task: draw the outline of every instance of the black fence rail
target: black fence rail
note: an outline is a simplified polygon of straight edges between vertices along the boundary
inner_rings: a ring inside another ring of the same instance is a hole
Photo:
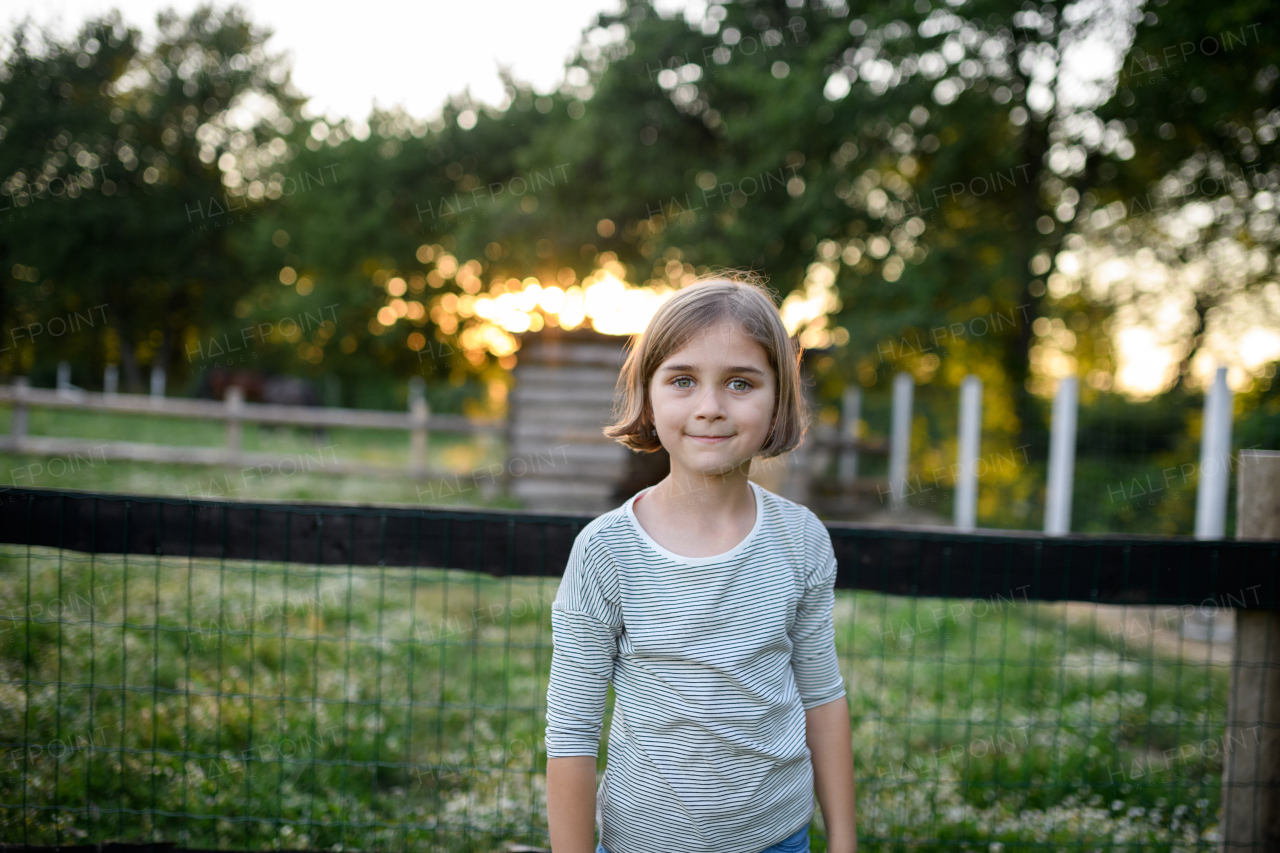
[[[548,609],[575,535],[592,516],[324,504],[248,504],[9,488],[0,496],[0,841],[31,847],[126,843],[198,849],[493,850],[546,843],[543,730],[551,641]],[[1280,610],[1280,543],[1175,538],[1072,536],[830,524],[838,561],[837,644],[849,692],[859,790],[860,843],[922,849],[1212,849],[1218,844],[1224,754],[1260,760],[1259,729],[1226,725],[1234,610]]]
[[[83,552],[332,565],[458,568],[497,575],[560,576],[576,534],[594,515],[508,511],[440,510],[314,503],[302,505],[175,499],[0,488],[0,542],[58,548]],[[957,532],[949,528],[905,527],[833,522],[828,524],[839,565],[837,587],[897,595],[985,597],[1026,590],[1024,597],[1036,600],[1155,605],[1217,602],[1218,607],[1278,609],[1277,543],[1175,537],[1073,534],[1060,537],[1025,531]]]

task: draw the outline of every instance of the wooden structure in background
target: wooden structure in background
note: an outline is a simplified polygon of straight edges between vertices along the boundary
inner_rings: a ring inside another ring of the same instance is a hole
[[[509,406],[507,483],[509,494],[521,500],[527,508],[603,512],[619,505],[625,498],[616,497],[620,484],[627,479],[633,454],[620,444],[603,436],[602,429],[611,417],[614,391],[624,357],[625,337],[606,335],[588,329],[570,330],[549,327],[522,335]]]

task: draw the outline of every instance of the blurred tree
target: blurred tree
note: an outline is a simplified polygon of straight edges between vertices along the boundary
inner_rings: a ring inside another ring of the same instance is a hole
[[[1042,406],[1026,389],[1047,394],[1056,375],[1079,375],[1107,389],[1116,366],[1108,344],[1117,302],[1081,292],[1057,265],[1065,250],[1081,249],[1107,202],[1127,191],[1129,200],[1113,223],[1144,217],[1138,194],[1158,195],[1173,168],[1255,174],[1256,211],[1240,212],[1241,183],[1210,181],[1219,221],[1241,250],[1226,251],[1209,236],[1182,250],[1181,263],[1218,253],[1248,268],[1256,287],[1271,281],[1271,251],[1252,248],[1275,225],[1272,156],[1275,12],[1248,0],[1227,10],[1203,5],[1148,12],[1129,4],[1047,3],[1034,6],[997,0],[940,5],[922,1],[878,4],[854,16],[843,3],[802,4],[756,0],[665,18],[643,1],[601,18],[570,65],[561,102],[571,117],[535,136],[533,147],[569,155],[588,182],[553,197],[553,216],[577,219],[575,238],[617,252],[641,280],[677,282],[709,264],[749,265],[768,273],[812,347],[838,342],[824,394],[834,399],[845,376],[873,385],[882,368],[911,371],[919,381],[954,386],[970,371],[982,376],[990,393],[987,424],[997,445],[1043,432]],[[1194,43],[1198,61],[1213,62],[1214,43],[1236,51],[1212,67],[1214,111],[1187,112],[1205,94],[1169,75],[1170,97],[1147,96],[1142,117],[1127,116],[1134,63],[1144,70],[1164,45]],[[1185,151],[1165,144],[1175,133],[1164,114],[1195,124]],[[596,219],[610,231],[599,239],[583,234]],[[1205,290],[1218,302],[1237,289]]]
[[[1174,382],[1184,385],[1215,318],[1229,338],[1244,330],[1233,319],[1280,321],[1280,292],[1275,291],[1276,260],[1280,245],[1276,200],[1280,197],[1280,164],[1275,143],[1280,132],[1280,102],[1276,86],[1280,74],[1280,9],[1264,0],[1243,0],[1222,4],[1161,0],[1148,6],[1120,70],[1117,93],[1098,112],[1109,123],[1122,121],[1139,155],[1120,163],[1108,184],[1082,203],[1076,227],[1096,240],[1105,241],[1112,254],[1131,255],[1145,247],[1174,273],[1158,294],[1124,282],[1097,297],[1116,306],[1133,306],[1149,318],[1174,300],[1189,306],[1178,344],[1183,354]]]
[[[1182,108],[1201,148],[1171,146],[1158,115],[1163,97],[1132,98],[1130,42],[1136,25],[1143,57],[1163,43],[1267,13],[1244,0],[1224,12],[1197,7],[1146,16],[1129,5],[972,0],[958,6],[899,0],[852,13],[846,4],[747,0],[672,19],[637,1],[588,28],[559,90],[543,96],[507,77],[507,102],[492,108],[458,95],[429,121],[388,110],[361,124],[304,114],[283,67],[241,13],[201,10],[189,19],[162,18],[161,44],[144,54],[117,16],[91,25],[67,45],[47,38],[38,51],[19,27],[0,85],[0,173],[14,218],[0,233],[5,268],[3,309],[24,324],[71,306],[105,305],[119,336],[102,357],[121,360],[133,384],[139,364],[187,352],[186,368],[198,373],[212,337],[266,324],[271,368],[342,375],[344,387],[365,392],[410,371],[460,384],[497,380],[503,357],[470,309],[475,292],[534,275],[544,282],[573,282],[615,258],[634,283],[677,284],[712,266],[748,266],[767,273],[808,346],[838,345],[818,363],[827,399],[852,378],[871,385],[889,370],[911,370],[919,381],[952,388],[969,371],[982,375],[992,396],[987,427],[1008,436],[1040,428],[1038,404],[1023,391],[1039,377],[1114,369],[1104,343],[1116,303],[1052,284],[1062,249],[1076,247],[1113,199],[1159,186],[1179,164],[1213,161],[1214,144],[1245,164],[1252,149],[1270,150],[1267,22],[1216,73],[1227,79],[1251,68],[1252,88],[1219,85],[1224,119]],[[331,324],[284,332],[301,313],[328,317]],[[1107,66],[1089,56],[1124,59],[1119,96]],[[89,173],[61,194],[71,169]],[[1158,29],[1177,17],[1177,33]]]
[[[562,186],[568,174],[553,163],[535,163],[527,148],[528,134],[555,119],[535,110],[525,88],[523,106],[508,113],[475,105],[465,95],[454,99],[435,120],[418,119],[399,110],[375,111],[363,129],[353,122],[310,121],[308,142],[291,164],[294,191],[263,204],[260,221],[235,247],[253,268],[264,271],[254,289],[236,304],[236,316],[268,325],[304,310],[324,309],[335,325],[318,340],[313,339],[304,357],[313,372],[340,376],[349,403],[403,406],[403,386],[386,380],[416,373],[428,380],[447,380],[453,388],[471,387],[478,377],[490,383],[504,373],[502,347],[463,338],[476,319],[470,311],[458,312],[458,299],[473,300],[484,276],[489,285],[539,272],[554,281],[557,269],[538,256],[540,233],[531,223],[533,172]],[[456,395],[437,386],[432,397],[452,410],[460,404]],[[268,361],[282,368],[292,360],[288,352],[274,352]],[[307,182],[306,175],[326,176],[330,183]],[[227,323],[232,332],[246,321],[234,318]],[[279,287],[285,267],[290,290]]]
[[[142,51],[137,32],[124,26],[118,14],[88,24],[65,44],[47,35],[36,50],[25,27],[17,29],[0,84],[0,117],[6,140],[0,148],[0,193],[15,215],[0,233],[0,256],[10,273],[2,307],[8,326],[39,322],[59,312],[101,305],[113,331],[91,356],[95,368],[119,360],[127,388],[141,388],[140,363],[171,368],[188,327],[207,325],[210,318],[228,316],[246,271],[239,256],[228,249],[228,232],[249,226],[261,199],[279,193],[279,177],[271,178],[272,167],[287,160],[301,100],[291,88],[287,68],[263,48],[269,33],[252,26],[239,9],[216,12],[204,6],[184,20],[168,12],[158,18],[158,41],[152,50]],[[54,342],[29,337],[13,345],[27,350]],[[69,341],[59,339],[58,353],[65,353]],[[33,352],[20,366],[32,365]]]
[[[702,19],[664,18],[643,1],[601,18],[571,65],[560,103],[570,117],[534,136],[533,149],[565,155],[585,180],[552,195],[551,217],[575,221],[574,238],[617,253],[641,281],[677,283],[708,265],[749,266],[768,274],[808,347],[836,345],[823,395],[837,397],[843,376],[873,385],[884,370],[910,370],[920,382],[955,386],[970,371],[981,374],[995,399],[987,425],[1008,436],[1039,427],[1039,408],[1024,390],[1035,377],[1064,365],[1031,364],[1037,319],[1047,312],[1045,277],[1069,233],[1067,223],[1101,163],[1133,156],[1121,122],[1102,135],[1090,110],[1106,98],[1064,72],[1066,54],[1096,41],[1120,51],[1134,20],[1126,9],[1098,4],[1066,15],[1067,3],[1047,3],[1033,10],[1001,0],[934,7],[926,2],[881,4],[856,17],[841,3],[808,5],[760,0],[709,6]],[[596,220],[608,231],[579,237]]]

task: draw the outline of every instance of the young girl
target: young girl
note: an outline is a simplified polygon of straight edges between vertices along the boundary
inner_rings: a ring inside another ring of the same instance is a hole
[[[789,853],[807,850],[815,786],[832,853],[855,852],[855,793],[849,715],[834,643],[832,612],[836,563],[828,533],[813,513],[754,484],[747,477],[753,457],[774,457],[797,446],[805,430],[797,352],[769,295],[751,280],[715,278],[684,287],[660,308],[628,356],[619,381],[621,412],[605,433],[638,451],[668,450],[672,468],[667,478],[586,526],[576,539],[552,611],[554,645],[547,699],[547,803],[552,847],[555,853]],[[606,772],[596,794],[596,759],[608,682],[616,693]]]

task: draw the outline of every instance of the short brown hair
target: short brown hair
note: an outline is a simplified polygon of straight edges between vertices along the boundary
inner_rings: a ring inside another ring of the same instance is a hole
[[[643,334],[633,337],[615,391],[614,417],[603,433],[636,451],[653,452],[662,446],[655,433],[647,387],[658,367],[698,333],[724,320],[733,321],[764,349],[777,381],[772,423],[768,437],[756,456],[769,459],[796,448],[806,430],[808,418],[801,391],[800,361],[801,347],[787,332],[774,301],[760,279],[752,273],[731,271],[706,274],[678,291],[657,310]]]

